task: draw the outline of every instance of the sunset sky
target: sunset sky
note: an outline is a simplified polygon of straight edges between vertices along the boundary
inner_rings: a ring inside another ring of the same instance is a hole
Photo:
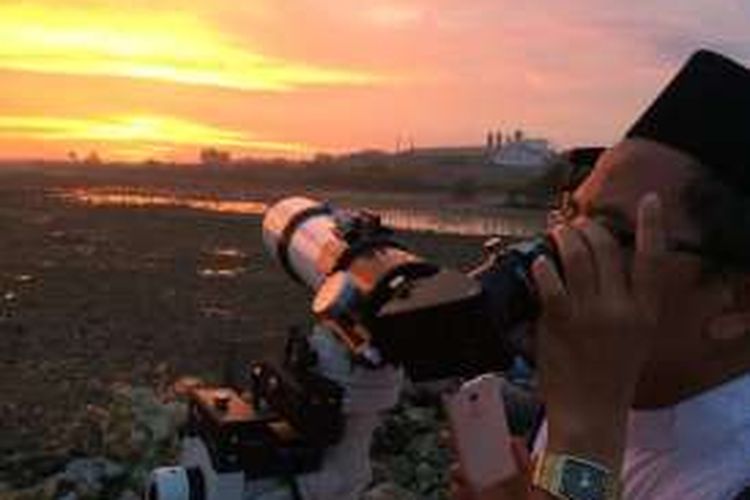
[[[201,146],[214,145],[239,155],[308,156],[320,151],[336,152],[365,148],[394,149],[398,141],[413,141],[416,146],[481,143],[488,128],[522,128],[530,134],[549,138],[558,146],[612,142],[691,52],[700,46],[715,49],[750,64],[750,2],[743,0],[576,0],[515,1],[505,0],[134,0],[0,1],[0,156],[63,159],[70,150],[84,156],[94,149],[105,159],[195,160]]]

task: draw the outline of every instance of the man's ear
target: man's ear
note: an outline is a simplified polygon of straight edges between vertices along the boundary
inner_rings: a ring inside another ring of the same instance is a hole
[[[723,311],[707,323],[705,333],[708,339],[716,341],[729,341],[750,338],[750,273],[729,277],[727,283],[729,290],[727,304]]]

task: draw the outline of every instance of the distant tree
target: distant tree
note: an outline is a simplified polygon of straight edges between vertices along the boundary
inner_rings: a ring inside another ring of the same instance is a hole
[[[230,152],[218,150],[217,148],[209,147],[201,150],[200,155],[200,161],[204,166],[215,167],[228,165],[231,161]]]
[[[74,151],[69,151],[67,154],[68,160],[72,163],[78,163],[79,159],[77,153]]]
[[[102,164],[102,162],[97,152],[95,151],[91,151],[86,157],[84,160],[84,164],[90,166],[98,166]]]
[[[335,162],[336,158],[332,155],[328,153],[317,153],[313,158],[312,163],[316,166],[330,166]]]

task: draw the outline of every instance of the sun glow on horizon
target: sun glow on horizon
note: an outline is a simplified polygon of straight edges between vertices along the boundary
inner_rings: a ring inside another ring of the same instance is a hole
[[[366,85],[385,81],[382,76],[366,72],[279,59],[247,49],[200,20],[181,11],[146,11],[134,9],[107,9],[100,7],[49,7],[37,4],[20,3],[0,6],[0,68],[8,70],[87,76],[114,76],[251,91],[281,92],[307,86],[346,85]]]
[[[26,140],[98,143],[109,146],[105,154],[116,159],[141,160],[154,154],[166,155],[180,147],[201,145],[226,148],[238,153],[266,155],[278,154],[299,156],[310,155],[312,147],[301,143],[266,140],[253,137],[244,132],[167,116],[141,115],[123,115],[104,118],[77,118],[30,116],[0,116],[0,138],[7,140],[17,138]]]

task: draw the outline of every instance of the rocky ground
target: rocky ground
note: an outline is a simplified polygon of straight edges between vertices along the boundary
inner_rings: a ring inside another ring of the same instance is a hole
[[[62,500],[134,500],[139,497],[152,467],[174,464],[177,448],[177,426],[184,420],[186,405],[169,390],[159,393],[150,388],[116,387],[108,405],[94,409],[85,429],[89,440],[86,453],[76,457],[71,456],[54,464],[43,462],[42,457],[20,452],[4,457],[1,462],[7,475],[6,482],[0,484],[0,498],[7,500],[55,499]],[[373,481],[363,498],[367,500],[392,500],[447,499],[447,483],[451,454],[441,442],[440,431],[446,427],[438,401],[435,397],[411,393],[386,418],[376,434],[373,450]],[[11,479],[10,475],[24,479]]]
[[[21,450],[5,456],[0,461],[6,480],[0,483],[0,498],[7,500],[53,499],[58,500],[135,500],[140,498],[150,472],[154,467],[175,464],[179,446],[178,433],[188,414],[183,387],[197,383],[196,379],[186,378],[161,388],[114,385],[107,404],[88,408],[88,418],[79,424],[87,444],[73,455],[54,458]],[[434,387],[426,388],[411,386],[406,389],[398,406],[385,415],[375,434],[371,453],[373,480],[363,496],[363,500],[444,500],[449,498],[449,470],[455,458],[451,450],[446,447],[445,436],[448,426],[442,408],[440,394]],[[509,414],[512,433],[520,436],[530,428],[533,407],[520,404],[520,398],[507,406],[516,410]]]
[[[50,480],[46,486],[64,495],[68,486],[96,469],[98,475],[90,490],[76,491],[76,498],[113,498],[110,494],[128,495],[148,465],[169,454],[171,437],[164,438],[168,424],[161,420],[157,430],[132,431],[152,424],[140,422],[137,407],[174,409],[162,400],[163,390],[182,374],[217,380],[228,362],[255,358],[277,350],[281,334],[289,325],[309,323],[309,294],[286,277],[265,254],[260,241],[259,218],[164,208],[90,208],[67,204],[44,195],[49,183],[42,186],[5,176],[0,193],[0,470],[0,497]],[[447,265],[466,267],[479,259],[481,239],[411,233],[400,236],[415,251]],[[395,474],[393,484],[421,484],[419,492],[437,490],[438,479],[427,480],[427,471],[400,467],[411,459],[402,455],[384,461]],[[396,423],[433,429],[438,419],[435,409],[411,406],[396,415]],[[423,437],[415,445],[415,458],[423,455],[432,437]],[[134,450],[150,449],[146,458],[129,456]],[[436,454],[434,468],[439,469],[445,459]],[[142,438],[158,444],[144,449]]]

